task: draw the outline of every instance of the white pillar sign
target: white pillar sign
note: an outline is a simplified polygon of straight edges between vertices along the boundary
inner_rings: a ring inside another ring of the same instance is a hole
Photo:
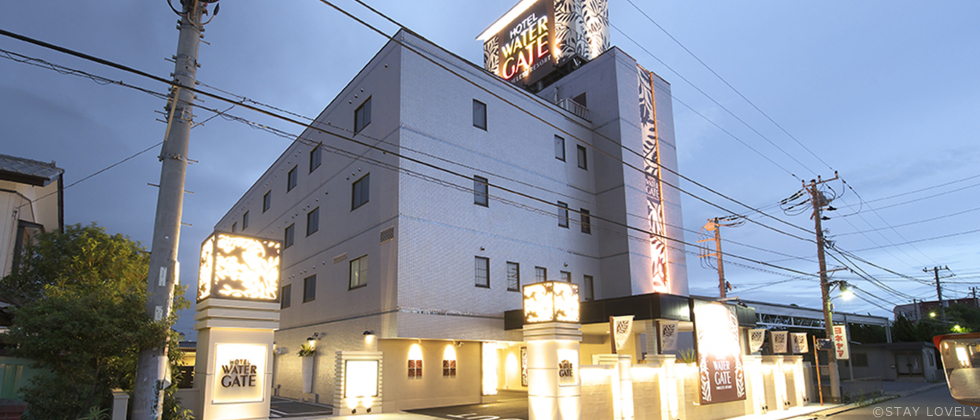
[[[266,346],[250,344],[217,344],[215,352],[214,379],[214,390],[212,402],[217,403],[231,403],[254,402],[262,401],[265,380],[266,362]]]

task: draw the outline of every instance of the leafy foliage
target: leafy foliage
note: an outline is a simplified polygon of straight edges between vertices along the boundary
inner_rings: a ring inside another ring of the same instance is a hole
[[[934,336],[943,334],[976,331],[980,331],[980,308],[976,308],[965,305],[951,305],[945,309],[947,320],[946,324],[935,318],[925,318],[916,323],[910,321],[900,315],[893,325],[893,337],[895,341],[904,342],[931,342]]]
[[[13,324],[4,340],[15,345],[12,355],[34,360],[36,365],[50,372],[37,376],[21,392],[21,397],[31,405],[26,415],[33,419],[73,419],[99,413],[112,403],[111,389],[131,390],[134,385],[139,351],[164,344],[175,316],[164,322],[153,322],[146,312],[146,279],[150,257],[139,244],[122,235],[108,235],[104,229],[94,225],[66,227],[65,232],[49,232],[38,235],[34,244],[28,244],[18,269],[0,281],[0,295],[15,306]],[[175,308],[190,306],[178,290]]]
[[[299,357],[305,357],[314,356],[315,354],[315,350],[308,344],[302,344],[299,351],[297,353]]]

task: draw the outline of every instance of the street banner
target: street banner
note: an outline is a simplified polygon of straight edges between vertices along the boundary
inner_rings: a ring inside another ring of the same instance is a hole
[[[749,329],[749,353],[754,353],[759,351],[764,343],[765,337],[766,329]]]
[[[788,331],[771,331],[772,345],[772,354],[778,354],[787,353]]]
[[[807,353],[808,349],[807,334],[805,333],[791,333],[792,341],[792,349],[794,354],[800,354]]]
[[[842,360],[849,360],[849,343],[847,339],[848,335],[846,329],[846,325],[833,325],[833,331],[834,335],[833,339],[834,343],[834,349],[836,352],[837,359]]]
[[[629,314],[628,316],[610,317],[610,331],[613,337],[612,344],[613,348],[612,349],[613,354],[617,354],[620,349],[624,346],[631,334],[633,320],[634,316]]]
[[[658,333],[658,342],[660,346],[660,352],[661,354],[667,351],[673,351],[677,350],[677,333],[678,321],[657,321],[658,325],[657,335]]]

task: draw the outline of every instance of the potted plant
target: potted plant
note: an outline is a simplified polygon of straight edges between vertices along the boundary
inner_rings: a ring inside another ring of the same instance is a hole
[[[302,359],[302,367],[303,389],[303,393],[311,393],[312,391],[313,375],[315,350],[310,344],[303,344],[298,352],[298,356]]]

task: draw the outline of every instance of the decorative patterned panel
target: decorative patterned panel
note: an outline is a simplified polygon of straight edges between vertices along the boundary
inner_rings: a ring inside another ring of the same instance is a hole
[[[271,301],[278,301],[279,285],[279,268],[281,243],[277,241],[220,233],[216,233],[205,240],[202,246],[198,292],[198,301],[213,296],[222,298]]]
[[[653,74],[638,66],[638,86],[642,141],[644,157],[645,186],[647,201],[647,215],[651,230],[650,243],[650,254],[652,261],[652,292],[670,293],[670,288],[667,270],[667,250],[665,238],[666,233],[663,202],[659,147],[659,140],[657,131],[655,102],[655,94],[653,90]]]
[[[601,54],[610,47],[609,32],[609,27],[608,4],[607,0],[584,0],[584,4],[582,10],[588,43],[588,55],[584,56],[591,60]]]
[[[498,74],[499,66],[499,58],[497,52],[499,48],[498,40],[498,36],[493,36],[484,42],[484,47],[483,51],[484,55],[485,69],[491,73]]]

